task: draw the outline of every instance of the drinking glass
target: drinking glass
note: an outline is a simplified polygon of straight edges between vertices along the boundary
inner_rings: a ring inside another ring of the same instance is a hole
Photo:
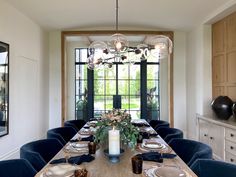
[[[133,173],[137,174],[141,174],[142,172],[143,161],[142,157],[138,156],[133,156],[131,159],[132,165],[132,169]]]

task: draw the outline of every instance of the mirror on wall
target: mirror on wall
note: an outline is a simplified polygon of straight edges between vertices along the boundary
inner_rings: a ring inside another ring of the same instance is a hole
[[[9,130],[9,107],[9,44],[5,43],[0,41],[0,137],[8,134]]]

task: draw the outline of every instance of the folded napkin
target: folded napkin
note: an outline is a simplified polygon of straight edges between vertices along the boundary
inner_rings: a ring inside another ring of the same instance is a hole
[[[150,133],[149,136],[152,137],[157,137],[159,135],[156,133]]]
[[[78,142],[80,140],[76,139],[72,139],[68,142],[74,143],[72,142]]]
[[[170,159],[176,157],[176,154],[165,153],[153,152],[149,152],[145,153],[139,154],[136,156],[142,157],[144,161],[149,161],[162,162],[162,159],[165,158]]]
[[[142,139],[149,139],[150,137],[150,133],[146,132],[139,132],[139,136],[140,135]]]
[[[94,160],[95,158],[89,154],[87,155],[83,154],[85,155],[71,157],[68,159],[68,163],[73,164],[75,164],[79,165],[84,162],[90,162]],[[66,163],[66,159],[64,158],[59,158],[61,159],[56,159],[50,162],[50,164]]]
[[[93,142],[95,138],[93,135],[88,136],[90,137],[81,138],[81,141],[88,141]]]
[[[79,139],[71,139],[70,141],[71,143],[81,141],[88,141],[93,142],[95,138],[94,137],[93,135],[89,135],[91,136]]]
[[[131,124],[137,127],[150,127],[150,125],[145,123],[136,123],[134,122]]]

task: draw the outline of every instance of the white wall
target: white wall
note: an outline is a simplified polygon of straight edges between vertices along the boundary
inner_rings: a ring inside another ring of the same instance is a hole
[[[186,33],[184,32],[179,31],[175,31],[174,34],[174,56],[173,63],[174,61],[173,72],[173,82],[174,106],[174,127],[181,129],[186,135]]]
[[[168,68],[168,58],[166,57],[161,59],[160,60],[160,119],[165,121],[169,121],[169,106],[168,102],[169,98],[168,93],[168,77],[169,79],[168,73],[169,75]]]
[[[192,139],[196,139],[196,113],[201,114],[205,114],[211,111],[210,109],[211,95],[211,83],[212,85],[211,76],[211,27],[207,25],[200,25],[192,31],[188,33],[187,38],[187,54],[186,65],[187,87],[187,127],[188,137]]]
[[[28,18],[4,1],[0,0],[0,41],[2,41],[10,44],[10,71],[9,73],[10,77],[9,110],[9,135],[0,138],[0,159],[19,157],[19,147],[30,141],[44,137],[48,126],[48,89],[49,85],[48,74],[48,38],[47,33],[43,31],[40,27]]]
[[[61,126],[61,32],[59,31],[53,31],[55,32],[50,32],[49,37],[49,56],[50,60],[49,65],[49,72],[50,70],[49,77],[49,128],[52,128]]]
[[[67,56],[66,60],[67,66],[67,103],[66,108],[67,106],[66,120],[71,120],[75,119],[75,48],[81,48],[88,47],[88,44],[84,43],[85,42],[67,41],[66,44],[66,52]]]

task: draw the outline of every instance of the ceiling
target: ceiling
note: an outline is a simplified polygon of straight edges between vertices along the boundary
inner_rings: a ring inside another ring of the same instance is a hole
[[[119,0],[119,29],[123,29],[130,27],[133,29],[151,29],[174,30],[188,31],[200,24],[206,21],[207,18],[233,0],[141,0]],[[85,0],[5,0],[8,2],[47,30],[85,29],[95,28],[96,29],[109,27],[115,29],[115,0],[95,0],[91,1]]]

